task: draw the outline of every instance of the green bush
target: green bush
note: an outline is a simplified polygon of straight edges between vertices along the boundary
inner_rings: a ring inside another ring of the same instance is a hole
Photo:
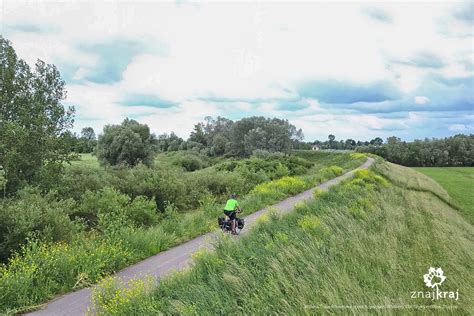
[[[261,184],[256,186],[250,193],[253,194],[264,193],[262,194],[279,192],[287,195],[299,193],[306,188],[306,183],[302,180],[298,178],[292,177],[283,177],[283,178],[266,183]]]
[[[158,219],[156,209],[156,204],[151,200],[143,196],[137,196],[126,208],[126,214],[129,219],[137,226],[151,226],[155,224]]]
[[[268,154],[264,159],[260,154],[257,156],[253,156],[247,159],[226,161],[222,163],[217,164],[215,168],[219,171],[234,171],[243,176],[250,187],[253,187],[258,184],[272,180],[278,179],[285,176],[292,176],[304,174],[314,164],[302,158],[293,156],[287,157],[280,154]]]
[[[150,226],[157,222],[158,218],[156,211],[156,205],[153,201],[143,196],[139,196],[132,200],[130,197],[110,187],[105,188],[96,192],[87,191],[84,196],[82,202],[73,214],[86,220],[91,227],[97,226],[101,229],[107,229],[113,223],[117,223],[117,225],[123,225]]]
[[[105,169],[99,168],[93,168],[87,165],[73,165],[66,168],[64,175],[54,188],[57,190],[59,195],[64,198],[72,198],[79,202],[83,195],[86,191],[97,191],[108,185]]]
[[[156,206],[158,210],[163,211],[167,202],[173,202],[180,208],[188,207],[187,202],[188,202],[186,193],[188,185],[185,180],[185,173],[174,169],[169,170],[165,170],[158,167],[150,168],[144,165],[139,165],[134,168],[128,169],[119,169],[109,170],[109,179],[107,182],[116,189],[132,198],[142,195],[155,200]]]
[[[173,164],[177,165],[183,168],[187,171],[190,172],[204,168],[206,165],[203,160],[199,158],[195,155],[189,155],[189,154],[177,158],[177,159],[173,161]]]
[[[203,197],[210,193],[215,196],[220,197],[234,192],[242,194],[242,193],[246,193],[249,188],[244,177],[242,177],[239,173],[226,171],[216,172],[213,170],[203,170],[186,176],[186,180],[188,187],[188,194],[192,197],[191,206],[197,207],[196,203]]]
[[[25,188],[18,193],[18,198],[7,203],[0,210],[0,260],[5,260],[9,255],[18,250],[22,245],[26,243],[28,237],[38,237],[46,241],[52,241],[69,240],[81,229],[79,225],[70,220],[68,213],[73,211],[76,203],[72,200],[57,200],[52,192],[45,196],[41,196],[38,191],[30,188]]]

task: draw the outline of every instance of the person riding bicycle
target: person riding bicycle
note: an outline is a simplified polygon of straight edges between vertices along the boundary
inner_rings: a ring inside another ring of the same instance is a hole
[[[241,212],[241,209],[237,200],[237,196],[236,194],[232,194],[229,199],[228,199],[224,208],[224,214],[231,220],[232,234],[236,234],[236,229],[237,223],[236,218],[236,214]]]

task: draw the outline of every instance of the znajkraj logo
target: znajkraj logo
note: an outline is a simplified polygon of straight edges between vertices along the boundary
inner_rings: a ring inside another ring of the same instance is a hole
[[[458,290],[454,291],[441,291],[439,288],[446,279],[443,271],[440,267],[436,268],[430,267],[427,274],[423,275],[424,282],[427,287],[432,289],[436,289],[436,291],[415,291],[411,292],[411,298],[427,298],[432,300],[447,299],[453,299],[457,301],[459,298],[459,294]]]

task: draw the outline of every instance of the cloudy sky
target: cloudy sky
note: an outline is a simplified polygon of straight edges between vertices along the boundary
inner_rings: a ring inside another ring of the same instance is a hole
[[[198,3],[186,1],[166,2],[137,1],[37,1],[0,0],[0,33],[11,41],[19,56],[33,65],[37,58],[56,65],[67,84],[68,96],[64,103],[76,106],[76,131],[91,125],[98,133],[105,124],[120,123],[126,116],[148,124],[155,133],[175,131],[179,136],[187,137],[194,124],[207,116],[223,116],[234,119],[255,115],[285,118],[303,130],[307,140],[326,139],[330,132],[338,138],[368,139],[396,135],[407,140],[428,137],[440,137],[462,133],[474,133],[474,23],[473,2],[320,2],[214,2]]]

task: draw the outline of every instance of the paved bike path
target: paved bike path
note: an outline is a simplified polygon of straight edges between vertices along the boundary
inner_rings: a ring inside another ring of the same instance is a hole
[[[143,277],[150,275],[157,279],[173,271],[180,270],[189,267],[192,254],[202,247],[212,248],[212,240],[217,236],[215,232],[211,232],[164,251],[126,268],[114,275],[125,283],[134,278]],[[85,288],[74,292],[72,292],[59,297],[48,303],[43,309],[33,312],[27,315],[37,315],[74,316],[85,315],[91,306],[91,298],[92,288]],[[359,167],[340,176],[323,183],[318,186],[286,199],[274,205],[265,208],[245,217],[245,228],[243,232],[247,232],[255,223],[256,219],[265,213],[270,209],[274,209],[280,214],[284,214],[289,212],[294,209],[295,204],[302,201],[306,201],[312,198],[314,190],[319,189],[326,190],[330,187],[339,183],[343,180],[352,176],[355,170],[360,169],[366,169],[371,166],[374,161],[373,158],[368,157],[366,162]]]

